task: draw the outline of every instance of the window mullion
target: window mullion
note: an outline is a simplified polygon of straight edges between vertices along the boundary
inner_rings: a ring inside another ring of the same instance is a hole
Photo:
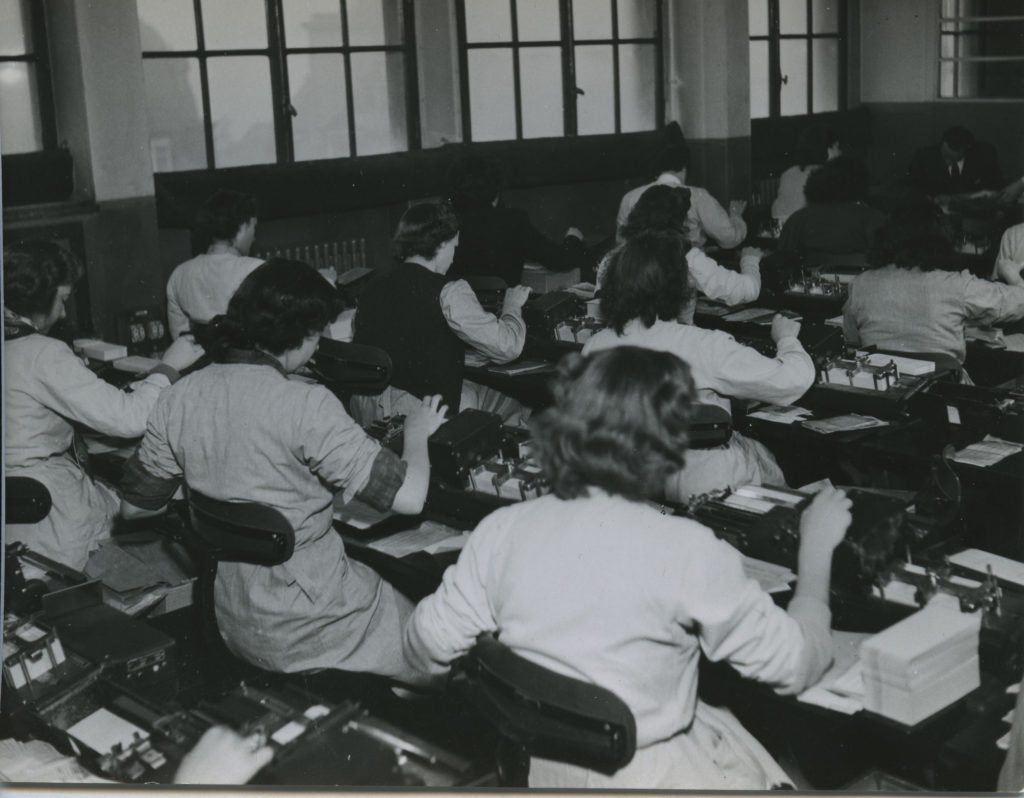
[[[407,145],[409,150],[418,150],[422,148],[422,138],[419,107],[418,65],[416,55],[416,33],[415,12],[413,0],[402,0],[403,29],[405,39],[403,43],[405,82],[406,119],[407,123]]]
[[[781,99],[782,81],[780,57],[780,33],[778,0],[769,0],[768,6],[769,24],[768,37],[769,51],[768,55],[769,67],[769,117],[777,117],[781,115]]]
[[[614,129],[616,133],[621,133],[621,99],[620,76],[619,49],[618,40],[619,36],[618,21],[618,0],[611,0],[612,26],[612,52]]]
[[[509,4],[512,41],[513,94],[514,102],[515,138],[518,140],[523,138],[522,107],[520,63],[520,57],[521,51],[519,47],[517,4],[515,0],[508,0]]]
[[[207,58],[205,51],[205,38],[201,7],[201,0],[193,0],[193,8],[195,19],[197,47],[200,75],[201,96],[204,125],[204,135],[208,169],[216,169],[216,164],[212,124],[212,115],[208,77]]]
[[[560,12],[563,70],[563,111],[565,136],[576,136],[578,132],[578,117],[576,105],[577,92],[574,41],[574,29],[572,15],[572,0],[560,0]]]
[[[352,79],[352,75],[349,31],[347,9],[347,0],[340,0],[341,12],[343,55],[345,67],[345,94],[347,111],[346,116],[348,124],[349,150],[350,157],[357,155],[356,130],[354,102],[354,93]]]
[[[282,163],[294,161],[294,148],[291,119],[292,119],[290,89],[286,65],[287,57],[285,51],[286,44],[283,19],[283,9],[279,0],[267,0],[266,6],[273,112],[273,120],[275,132],[275,143],[277,162]]]
[[[472,124],[470,103],[468,59],[468,48],[466,18],[464,0],[456,0],[456,16],[459,65],[459,84],[461,111],[462,132],[463,142],[472,142]]]
[[[813,87],[815,77],[813,71],[813,56],[814,40],[813,35],[812,0],[806,0],[806,72],[807,76],[806,87],[806,106],[808,114],[814,114],[813,101]]]
[[[656,63],[656,126],[661,129],[665,122],[665,66],[664,62],[665,54],[663,26],[664,18],[664,5],[663,0],[656,0],[656,27],[655,31]]]

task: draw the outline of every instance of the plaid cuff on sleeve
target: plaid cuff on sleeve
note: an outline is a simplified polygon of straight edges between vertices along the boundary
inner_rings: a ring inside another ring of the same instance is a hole
[[[127,462],[119,488],[121,499],[144,510],[159,510],[169,502],[182,483],[182,479],[177,477],[169,478],[156,477],[146,470],[140,461],[136,452]]]
[[[397,493],[405,479],[408,464],[400,458],[394,452],[382,447],[377,454],[372,465],[370,474],[365,486],[357,493],[357,497],[362,501],[381,511],[386,511],[390,509]]]

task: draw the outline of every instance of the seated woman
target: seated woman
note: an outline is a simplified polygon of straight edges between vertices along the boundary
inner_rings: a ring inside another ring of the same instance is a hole
[[[952,365],[962,365],[966,356],[965,325],[988,325],[1024,318],[1024,287],[981,279],[965,271],[949,271],[948,266],[953,260],[953,247],[943,231],[941,210],[929,203],[914,203],[896,211],[892,219],[879,233],[868,259],[874,268],[856,277],[849,286],[848,298],[843,310],[844,330],[848,343],[874,345],[883,350],[945,355]]]
[[[770,330],[777,347],[777,356],[769,359],[722,331],[704,329],[676,322],[689,297],[684,241],[676,234],[648,232],[634,238],[612,256],[602,294],[601,311],[610,328],[595,334],[584,346],[584,354],[618,346],[628,345],[671,352],[686,361],[691,368],[700,403],[717,405],[731,413],[731,397],[785,404],[794,402],[814,383],[815,367],[797,338],[799,323],[777,314]],[[727,446],[689,452],[686,467],[673,475],[664,489],[668,498],[679,502],[710,490],[749,484],[785,484],[783,475],[771,453],[761,444],[734,432]]]
[[[383,417],[405,413],[408,406],[415,406],[423,395],[439,393],[453,413],[465,407],[499,413],[509,424],[517,420],[524,410],[517,402],[496,391],[462,379],[467,348],[493,362],[506,363],[521,355],[526,332],[521,310],[530,293],[527,287],[515,286],[506,290],[500,318],[484,310],[466,280],[449,280],[446,276],[459,240],[458,220],[449,208],[443,204],[425,203],[411,206],[401,218],[393,243],[396,265],[378,271],[363,290],[354,325],[354,343],[380,347],[390,355],[393,366],[391,385],[379,396],[356,396],[352,401],[353,416],[364,425]]]
[[[838,135],[835,131],[817,126],[813,126],[803,130],[798,141],[796,150],[797,162],[780,174],[777,196],[771,207],[771,215],[780,225],[784,225],[789,216],[807,205],[804,190],[810,175],[821,165],[839,156],[841,152]]]
[[[869,181],[867,169],[859,159],[841,155],[812,172],[804,188],[807,205],[791,215],[782,229],[779,241],[779,252],[785,255],[800,257],[809,265],[862,265],[878,229],[885,221],[885,214],[866,203]]]
[[[65,314],[65,304],[82,269],[73,255],[52,242],[32,241],[5,246],[3,254],[4,306],[4,405],[5,475],[30,477],[48,488],[53,503],[47,518],[35,524],[6,524],[6,543],[21,542],[38,553],[79,570],[84,567],[91,551],[110,535],[118,506],[116,494],[107,485],[91,478],[83,466],[85,451],[75,441],[75,424],[115,437],[141,437],[148,417],[162,390],[178,379],[178,370],[190,366],[204,351],[189,337],[180,338],[166,351],[159,366],[125,392],[97,377],[67,344],[47,334]]]
[[[690,283],[695,289],[681,319],[687,323],[692,321],[698,292],[702,295],[729,305],[735,305],[755,301],[760,293],[761,283],[759,264],[762,252],[755,248],[744,248],[741,252],[739,273],[721,266],[702,250],[687,243],[686,260]],[[654,184],[641,195],[630,212],[625,224],[618,230],[618,241],[625,242],[647,231],[670,231],[685,237],[688,213],[690,208],[690,189],[666,184]],[[603,285],[612,253],[608,254],[598,267],[597,286]]]
[[[405,642],[411,660],[428,672],[441,672],[472,647],[480,633],[498,633],[501,642],[541,666],[609,689],[628,705],[637,723],[637,750],[631,762],[610,777],[575,765],[533,758],[529,774],[530,787],[563,788],[762,790],[790,782],[785,773],[727,709],[712,707],[697,698],[698,664],[701,653],[785,694],[795,694],[818,679],[831,660],[829,589],[832,554],[850,522],[850,502],[840,490],[824,490],[802,515],[796,592],[785,612],[744,572],[738,552],[695,521],[663,515],[645,503],[651,489],[683,465],[694,389],[687,365],[670,353],[624,347],[587,356],[571,355],[562,361],[553,389],[556,404],[533,419],[533,448],[555,493],[495,511],[477,526],[437,591],[419,604],[407,628]]]
[[[520,285],[524,263],[535,262],[552,271],[561,272],[579,268],[583,279],[592,279],[593,265],[587,255],[581,231],[573,227],[567,229],[561,243],[555,243],[534,227],[524,210],[504,206],[501,202],[502,176],[500,167],[492,161],[477,157],[465,157],[455,163],[449,176],[451,205],[458,218],[460,235],[451,270],[453,277],[488,275],[501,277],[508,286]]]
[[[335,493],[346,501],[356,497],[379,509],[414,514],[422,509],[429,478],[427,437],[444,421],[439,397],[427,397],[407,412],[402,459],[367,436],[346,413],[339,400],[324,386],[288,378],[312,357],[324,327],[337,315],[336,294],[324,291],[323,278],[304,263],[273,258],[252,271],[231,299],[226,316],[215,317],[208,331],[213,364],[186,377],[163,396],[153,412],[140,448],[128,465],[122,485],[122,514],[130,518],[161,512],[181,484],[217,500],[261,503],[278,510],[295,529],[295,551],[288,561],[275,567],[225,562],[218,569],[215,594],[217,622],[227,645],[239,656],[267,670],[290,672],[323,667],[372,672],[407,681],[417,678],[401,657],[401,628],[413,605],[369,568],[346,557],[344,544],[331,525]]]

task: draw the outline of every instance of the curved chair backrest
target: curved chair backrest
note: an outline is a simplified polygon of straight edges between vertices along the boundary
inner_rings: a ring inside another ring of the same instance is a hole
[[[5,510],[4,519],[7,524],[31,524],[40,522],[47,517],[52,506],[52,498],[46,486],[33,478],[17,476],[6,476],[4,493]]]
[[[551,671],[518,655],[490,635],[481,635],[474,647],[463,661],[467,697],[496,728],[502,737],[521,747],[525,754],[534,754],[579,765],[606,773],[613,773],[632,759],[636,745],[636,729],[635,720],[628,706],[612,692],[602,687]]]
[[[387,352],[379,347],[321,338],[316,354],[309,364],[318,379],[337,393],[372,395],[378,394],[389,385],[392,373],[392,361]]]
[[[280,512],[263,504],[230,502],[214,499],[191,490],[188,495],[188,512],[193,542],[200,547],[205,555],[217,561],[241,562],[270,566],[286,562],[293,554],[295,537],[293,528]]]

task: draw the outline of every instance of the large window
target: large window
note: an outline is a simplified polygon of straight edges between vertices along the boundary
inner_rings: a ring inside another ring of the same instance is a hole
[[[0,152],[5,155],[50,149],[56,146],[56,139],[42,3],[35,0],[0,0],[0,146]]]
[[[662,9],[660,0],[457,0],[463,139],[477,141],[654,130],[663,122]]]
[[[799,115],[844,110],[846,105],[846,0],[748,0],[750,44],[750,98],[752,118]]]
[[[1019,0],[943,0],[940,27],[940,97],[951,98],[1024,98],[1024,4]]]
[[[412,0],[138,0],[138,8],[154,170],[159,172],[319,159],[399,151],[419,147],[418,133]]]

